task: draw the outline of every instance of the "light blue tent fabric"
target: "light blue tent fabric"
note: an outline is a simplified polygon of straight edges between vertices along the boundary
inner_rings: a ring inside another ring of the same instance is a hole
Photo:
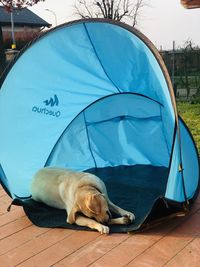
[[[199,186],[199,174],[200,170],[199,165],[198,154],[193,140],[187,128],[182,119],[179,118],[180,129],[181,137],[181,155],[180,154],[178,138],[178,134],[176,137],[174,147],[172,154],[172,162],[168,179],[168,184],[165,196],[166,198],[175,200],[180,202],[184,202],[185,198],[190,199],[194,196],[196,191]],[[182,158],[182,164],[183,172],[180,172],[179,167],[180,169],[180,155]]]
[[[159,55],[145,37],[135,30],[123,24],[117,24],[111,21],[91,20],[85,20],[63,25],[47,33],[36,41],[23,52],[2,81],[0,93],[0,173],[2,183],[13,198],[24,198],[30,196],[30,183],[35,171],[44,166],[60,166],[82,171],[90,168],[99,167],[140,164],[158,166],[163,166],[169,168],[169,178],[166,190],[166,198],[180,202],[193,197],[198,187],[199,175],[198,159],[193,142],[185,127],[181,122],[181,136],[183,136],[182,155],[180,155],[180,144],[177,134],[176,110],[174,104],[174,97],[168,76]],[[187,166],[184,170],[184,179],[177,169],[183,159],[183,164]],[[186,197],[182,191],[186,186]],[[193,160],[187,161],[190,154]]]
[[[156,166],[164,166],[168,167],[169,161],[169,156],[167,146],[164,139],[161,118],[161,111],[160,104],[147,98],[133,94],[127,93],[125,94],[116,94],[102,99],[82,112],[65,131],[54,148],[51,154],[47,164],[55,166],[63,166],[77,170],[82,170],[94,167],[101,167],[127,165],[144,164],[152,164]],[[158,145],[163,144],[160,148],[163,157],[158,157],[154,151]],[[72,153],[78,150],[79,155]],[[83,157],[88,154],[90,157]],[[111,108],[112,105],[117,108]],[[91,155],[89,150],[93,151]],[[68,155],[65,154],[68,150]],[[73,141],[75,135],[75,141]]]

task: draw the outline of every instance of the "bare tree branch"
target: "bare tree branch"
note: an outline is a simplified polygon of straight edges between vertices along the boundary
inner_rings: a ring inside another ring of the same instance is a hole
[[[105,0],[102,0],[103,6],[102,4],[102,9],[104,9],[105,13],[104,12],[106,19],[108,16],[108,12],[107,8],[108,6],[106,2],[105,4]]]
[[[138,23],[138,19],[140,16],[141,12],[143,8],[149,6],[149,4],[147,4],[147,0],[76,0],[76,4],[75,7],[78,15],[82,18],[90,18],[94,17],[105,18],[121,21],[123,21],[132,25],[132,26],[136,26]]]
[[[106,15],[107,10],[103,7],[104,3],[103,4],[104,0],[103,2],[97,1],[96,4],[99,8],[104,18],[108,17]]]
[[[91,11],[90,12],[90,7],[87,5],[85,0],[79,0],[77,5],[75,1],[75,7],[77,15],[79,15],[81,18],[86,19],[84,18],[89,18],[93,17],[93,15]],[[85,10],[83,12],[81,9],[83,6]]]

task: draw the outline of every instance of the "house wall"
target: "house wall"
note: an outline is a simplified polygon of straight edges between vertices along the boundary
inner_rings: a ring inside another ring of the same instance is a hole
[[[28,26],[21,27],[17,26],[15,27],[14,28],[15,34],[15,38],[17,46],[18,46],[20,50],[25,44],[38,36],[41,30],[41,28],[37,27],[26,27]],[[3,28],[2,26],[3,37],[5,48],[9,49],[12,43],[11,27],[5,26]]]

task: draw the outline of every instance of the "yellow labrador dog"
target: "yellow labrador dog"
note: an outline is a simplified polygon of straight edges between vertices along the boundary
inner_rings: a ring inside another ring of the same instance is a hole
[[[50,206],[60,209],[65,209],[67,212],[67,223],[73,224],[74,223],[81,226],[86,226],[98,230],[100,233],[109,234],[109,227],[103,224],[130,224],[135,218],[134,214],[122,209],[111,202],[108,197],[105,185],[98,177],[89,173],[81,172],[76,172],[71,170],[48,167],[40,170],[35,175],[31,187],[32,198],[36,201],[42,202]],[[112,219],[111,212],[121,215],[119,218]]]

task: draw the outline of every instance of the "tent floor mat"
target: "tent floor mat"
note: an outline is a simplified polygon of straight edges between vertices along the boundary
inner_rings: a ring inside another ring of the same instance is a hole
[[[157,219],[163,216],[163,214],[156,214],[155,207],[159,205],[160,201],[164,195],[166,188],[168,173],[168,169],[164,167],[160,167],[149,165],[136,165],[132,166],[119,166],[115,167],[93,168],[86,171],[96,175],[102,179],[106,185],[109,197],[111,201],[123,208],[134,213],[136,218],[132,224],[128,225],[114,225],[110,226],[110,232],[125,232],[136,231],[143,225],[145,221],[149,222],[148,218],[153,216],[149,216],[153,209],[156,219]],[[30,220],[36,225],[42,227],[57,227],[88,230],[90,228],[74,225],[66,224],[66,217],[67,215],[65,210],[56,209],[34,201],[35,200],[29,199],[31,200],[21,201],[25,212]],[[161,206],[165,206],[163,201]],[[170,211],[165,215],[169,215]]]

